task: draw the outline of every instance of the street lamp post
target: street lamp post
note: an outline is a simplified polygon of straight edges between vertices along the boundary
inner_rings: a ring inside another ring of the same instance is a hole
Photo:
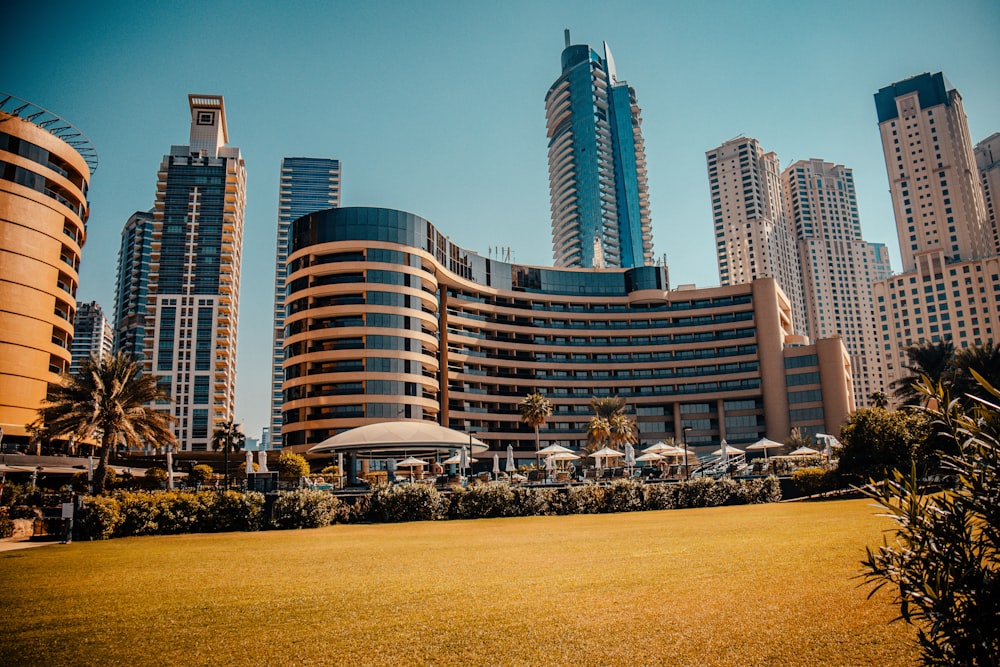
[[[688,442],[687,440],[688,432],[692,430],[692,427],[688,426],[684,426],[682,430],[683,438],[683,442],[685,454],[685,480],[689,480],[690,477],[689,472],[688,449]]]

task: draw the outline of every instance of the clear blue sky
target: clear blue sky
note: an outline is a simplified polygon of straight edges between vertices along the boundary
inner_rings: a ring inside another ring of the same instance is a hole
[[[462,247],[485,254],[490,246],[510,247],[515,262],[544,265],[552,263],[543,96],[559,73],[564,28],[570,28],[574,42],[610,43],[621,77],[635,87],[642,111],[656,254],[668,256],[672,283],[718,284],[704,152],[742,133],[757,138],[785,164],[814,156],[853,168],[865,239],[888,244],[898,271],[898,250],[872,95],[884,85],[924,72],[944,71],[963,96],[974,143],[1000,129],[1000,3],[995,0],[792,2],[413,1],[248,2],[81,2],[16,3],[4,10],[0,90],[36,103],[66,118],[91,138],[101,159],[90,190],[92,208],[78,299],[99,301],[110,318],[121,226],[132,212],[152,207],[158,164],[171,145],[188,143],[187,93],[224,94],[231,144],[241,147],[247,163],[248,187],[238,355],[237,417],[256,438],[267,419],[278,170],[283,156],[335,157],[343,161],[343,204],[398,208],[424,216]]]

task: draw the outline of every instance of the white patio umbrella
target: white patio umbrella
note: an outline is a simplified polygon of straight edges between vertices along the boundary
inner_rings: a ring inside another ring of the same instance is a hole
[[[411,483],[413,479],[413,469],[414,467],[426,465],[426,462],[420,459],[410,456],[395,464],[399,467],[410,468],[409,472]]]
[[[769,439],[765,437],[746,447],[747,451],[763,451],[765,459],[768,457],[767,450],[774,448],[776,449],[784,446],[783,444]]]
[[[552,444],[538,451],[538,455],[539,454],[543,456],[548,456],[552,454],[563,453],[572,453],[573,450],[563,446],[556,444]]]
[[[168,490],[172,490],[174,487],[174,480],[173,461],[172,452],[168,450],[166,453],[167,479],[167,486]]]
[[[456,452],[455,454],[440,462],[444,465],[460,465],[461,467],[462,461],[461,452]],[[465,466],[468,466],[470,462],[473,463],[479,462],[479,459],[473,458],[466,458]]]
[[[721,456],[723,464],[727,464],[729,459],[728,444],[725,439],[722,439],[720,444]]]
[[[603,467],[606,462],[606,459],[624,457],[625,455],[620,451],[607,447],[605,447],[589,455],[591,457],[597,459],[597,464],[599,469]]]
[[[818,455],[821,453],[815,449],[808,447],[804,446],[790,452],[789,456],[807,456]]]
[[[246,475],[248,479],[249,479],[253,472],[253,454],[251,450],[246,450],[245,455],[245,461]]]
[[[635,450],[631,443],[625,442],[625,463],[626,467],[630,469],[634,467],[636,462]]]
[[[662,441],[659,442],[641,450],[645,453],[649,453],[662,454],[667,451],[673,449],[673,446],[669,445]]]
[[[711,453],[712,456],[723,456],[726,458],[723,460],[728,460],[728,457],[732,455],[746,453],[742,450],[727,444],[725,444],[724,450],[721,446],[720,449],[716,450]]]
[[[493,467],[492,471],[495,478],[497,478],[500,472],[499,456],[495,452],[493,459]]]
[[[656,461],[663,460],[664,457],[654,452],[647,452],[635,458],[636,462],[643,462]]]
[[[516,467],[512,445],[508,445],[507,450],[507,458],[505,468],[506,473],[512,473],[516,471]]]
[[[459,452],[459,465],[460,473],[470,466],[469,459],[469,454],[464,445]]]

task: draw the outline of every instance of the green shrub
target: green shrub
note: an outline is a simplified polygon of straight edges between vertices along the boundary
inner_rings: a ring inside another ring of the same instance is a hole
[[[214,479],[214,471],[212,467],[206,464],[200,464],[192,467],[189,472],[188,481],[189,486],[196,488],[197,485],[206,484]]]
[[[643,485],[641,481],[633,479],[616,479],[605,489],[604,500],[606,512],[613,513],[639,511],[643,510],[645,506],[643,495]]]
[[[244,493],[230,490],[220,494],[215,494],[214,510],[208,518],[205,532],[259,531],[263,526],[264,516],[263,512],[264,502],[264,494],[252,491]]]
[[[548,500],[548,494],[556,490],[550,490],[519,486],[509,487],[513,498],[515,516],[541,516],[551,513]]]
[[[270,524],[273,528],[284,529],[317,528],[330,525],[338,521],[346,521],[349,512],[345,505],[335,496],[325,491],[305,489],[281,492],[274,502]]]
[[[459,488],[452,494],[448,517],[455,519],[493,518],[513,516],[518,515],[517,499],[507,483],[499,482],[489,482],[481,484],[474,484],[464,489]]]
[[[376,522],[399,522],[443,519],[447,516],[449,501],[431,485],[423,484],[401,484],[399,485],[378,485],[373,488],[369,499],[368,518]]]
[[[828,491],[834,490],[837,485],[837,478],[834,472],[821,467],[806,467],[793,471],[791,479],[797,490],[804,495],[810,496]]]
[[[6,507],[0,507],[0,538],[6,538],[12,536],[14,531],[14,526],[13,522],[9,516],[8,511]]]
[[[168,478],[167,472],[165,468],[155,466],[146,469],[143,485],[147,488],[154,489],[159,489],[164,487]]]
[[[276,465],[279,472],[280,479],[287,480],[297,480],[302,477],[310,475],[310,468],[308,463],[304,457],[293,452],[283,451],[278,457]]]
[[[664,510],[677,508],[677,494],[678,484],[657,483],[659,484],[647,484],[643,490],[645,507],[650,510]]]
[[[76,520],[77,535],[80,539],[89,540],[104,540],[112,538],[124,520],[119,499],[108,496],[88,496],[83,499],[81,510]]]

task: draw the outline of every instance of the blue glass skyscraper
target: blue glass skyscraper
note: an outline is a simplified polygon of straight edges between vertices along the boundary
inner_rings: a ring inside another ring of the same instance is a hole
[[[270,440],[265,446],[272,449],[281,448],[283,362],[284,354],[285,289],[290,223],[300,217],[316,211],[339,206],[340,199],[341,166],[339,160],[324,158],[288,157],[282,160],[279,190],[279,209],[277,234],[273,345],[272,350],[272,370]]]
[[[603,44],[603,56],[586,44],[571,45],[568,29],[565,48],[562,53],[562,73],[549,89],[545,97],[554,262],[559,267],[634,267],[653,264],[651,222],[640,112],[634,89],[625,82],[618,80],[614,61],[607,43]]]

